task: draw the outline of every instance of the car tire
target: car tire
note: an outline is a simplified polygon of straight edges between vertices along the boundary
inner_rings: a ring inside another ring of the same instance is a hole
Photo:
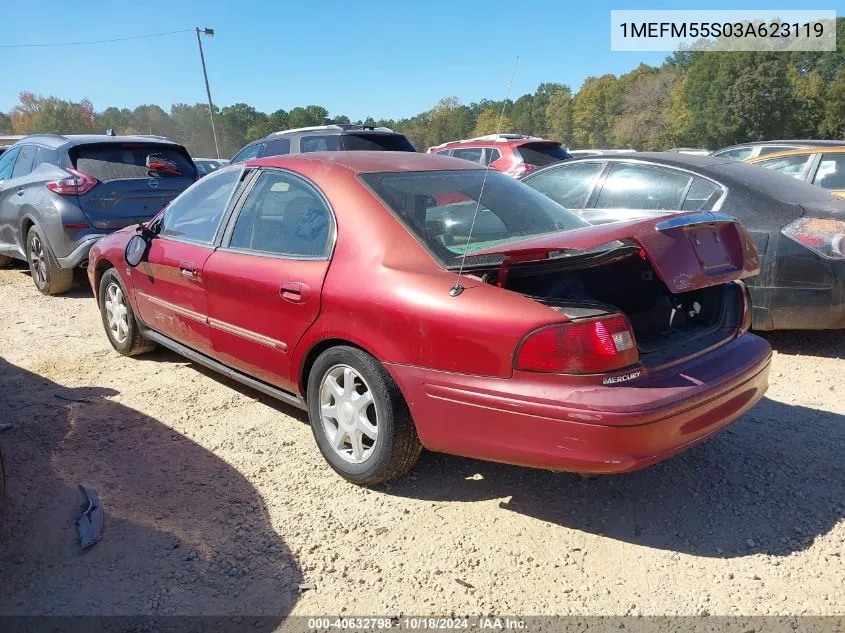
[[[73,269],[64,269],[60,267],[42,231],[36,226],[32,226],[27,234],[26,249],[27,260],[33,281],[40,292],[45,295],[56,295],[64,293],[71,289],[73,282]]]
[[[10,257],[5,255],[0,255],[0,269],[8,267],[12,262],[14,260]]]
[[[405,400],[389,373],[374,357],[359,349],[346,346],[337,346],[324,351],[314,362],[308,377],[307,399],[310,423],[317,444],[326,461],[340,476],[353,483],[365,486],[375,485],[401,476],[415,464],[423,449]]]
[[[134,356],[150,351],[156,347],[155,343],[144,337],[141,333],[125,288],[117,272],[113,269],[109,269],[103,275],[98,288],[101,317],[109,341],[114,349],[121,354],[127,356]]]

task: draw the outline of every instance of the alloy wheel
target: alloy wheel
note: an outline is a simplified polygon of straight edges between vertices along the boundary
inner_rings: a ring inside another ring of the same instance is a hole
[[[47,282],[47,266],[43,246],[38,235],[33,235],[30,240],[30,262],[32,274],[35,276],[35,281],[39,288],[43,287]]]
[[[377,444],[379,430],[377,413],[371,389],[358,371],[347,365],[333,366],[323,377],[320,387],[320,415],[324,431],[331,447],[340,457],[351,463],[362,463],[371,457]]]
[[[128,307],[122,290],[117,283],[112,282],[107,286],[105,295],[106,299],[104,304],[109,332],[112,337],[118,344],[122,344],[127,340],[128,332]]]

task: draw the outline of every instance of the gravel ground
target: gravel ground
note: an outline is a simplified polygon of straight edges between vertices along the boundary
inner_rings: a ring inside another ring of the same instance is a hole
[[[0,433],[8,489],[0,510],[0,614],[309,614],[611,614],[845,614],[845,403],[841,378],[845,365],[845,333],[778,333],[767,336],[776,350],[768,396],[744,418],[717,437],[672,460],[637,473],[591,479],[426,453],[407,477],[369,491],[341,481],[320,458],[303,414],[161,350],[137,359],[123,358],[110,349],[91,293],[82,287],[65,297],[47,298],[37,293],[25,269],[0,270],[0,421],[14,426]],[[79,482],[98,488],[106,515],[103,541],[81,553],[74,523],[81,500]]]

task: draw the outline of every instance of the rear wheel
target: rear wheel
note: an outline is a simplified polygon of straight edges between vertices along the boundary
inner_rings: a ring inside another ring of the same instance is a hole
[[[407,406],[391,376],[376,359],[359,349],[340,345],[323,352],[316,360],[309,375],[307,396],[310,422],[315,439],[322,454],[331,467],[348,481],[361,485],[374,485],[400,476],[408,471],[418,459],[422,448]]]
[[[103,324],[112,347],[121,354],[128,356],[140,355],[155,348],[155,344],[141,334],[124,286],[118,274],[113,268],[103,274],[99,288],[99,301]]]
[[[46,295],[56,295],[69,291],[73,284],[73,270],[61,268],[41,230],[36,226],[31,226],[27,236],[27,259],[33,281],[40,292]]]

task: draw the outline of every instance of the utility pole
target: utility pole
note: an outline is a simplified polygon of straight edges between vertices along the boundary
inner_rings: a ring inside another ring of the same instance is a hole
[[[196,27],[195,29],[200,53],[202,68],[208,100],[210,117],[216,152],[216,157],[220,159],[220,153],[217,135],[214,121],[213,106],[207,74],[202,44],[200,36],[201,32],[205,35],[211,37],[215,34],[213,29]]]

